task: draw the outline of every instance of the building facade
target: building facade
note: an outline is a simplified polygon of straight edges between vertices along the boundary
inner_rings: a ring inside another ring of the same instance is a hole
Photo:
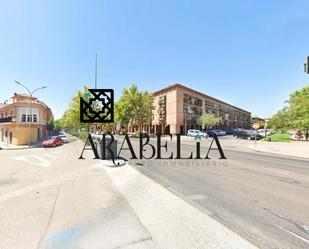
[[[45,104],[34,97],[30,97],[29,95],[19,94],[15,93],[12,99],[11,103],[0,104],[0,142],[9,144],[20,145],[34,144],[40,141],[44,138],[49,135],[49,130],[48,132],[47,126],[53,119],[53,115],[51,109]]]
[[[215,127],[221,129],[244,128],[249,128],[251,121],[251,113],[247,111],[222,101],[187,87],[180,84],[173,84],[154,93],[154,104],[155,108],[153,114],[153,122],[152,126],[148,131],[153,133],[174,134],[185,134],[188,129],[197,129],[201,130],[202,128],[198,121],[199,117],[204,113],[213,113],[216,117],[221,117],[221,122]]]

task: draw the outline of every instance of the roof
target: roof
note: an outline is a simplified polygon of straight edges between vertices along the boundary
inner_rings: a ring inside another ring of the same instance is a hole
[[[182,88],[186,90],[190,91],[203,96],[205,97],[216,101],[234,108],[240,110],[249,114],[252,114],[248,111],[235,106],[223,101],[205,94],[201,92],[197,91],[193,89],[178,83],[176,83],[171,85],[170,85],[167,87],[161,89],[153,93],[154,95],[158,95],[163,93],[164,92],[169,91],[176,88]]]
[[[31,99],[36,100],[37,98],[33,96],[31,96],[27,94],[22,94],[14,93],[14,94],[11,98],[13,99],[18,98],[27,99]]]
[[[42,101],[39,100],[35,97],[30,97],[29,95],[21,94],[16,94],[16,92],[12,98],[12,99],[18,97],[22,96],[23,97],[16,100],[18,101],[13,102],[8,103],[10,104],[4,104],[0,103],[0,109],[1,109],[8,106],[15,105],[19,106],[21,104],[33,104],[42,106],[52,112],[50,108]]]
[[[7,106],[9,104],[6,104],[0,103],[0,108]]]

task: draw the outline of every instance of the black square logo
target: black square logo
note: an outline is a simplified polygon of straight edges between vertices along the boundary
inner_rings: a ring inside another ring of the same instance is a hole
[[[114,89],[88,89],[89,92],[85,93],[83,97],[80,97],[80,121],[84,123],[114,123]]]

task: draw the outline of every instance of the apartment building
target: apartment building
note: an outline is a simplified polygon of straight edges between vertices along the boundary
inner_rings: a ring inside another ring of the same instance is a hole
[[[174,134],[178,133],[185,134],[188,129],[202,129],[202,128],[198,121],[199,117],[204,113],[213,113],[216,117],[221,117],[221,121],[216,128],[222,129],[243,128],[249,128],[251,121],[251,113],[247,111],[235,106],[185,86],[177,83],[162,89],[154,93],[154,104],[155,108],[153,114],[153,120],[152,127],[146,129],[150,132],[167,134],[168,133]]]
[[[46,104],[34,97],[28,95],[15,93],[11,100],[13,100],[9,103],[6,102],[0,105],[0,142],[17,145],[26,145],[30,143],[33,144],[41,140],[49,134],[47,127],[48,123],[53,120],[53,115],[51,110]]]

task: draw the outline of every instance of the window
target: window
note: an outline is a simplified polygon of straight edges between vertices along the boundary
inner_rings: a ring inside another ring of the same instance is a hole
[[[32,116],[31,115],[27,115],[27,122],[32,122]]]
[[[38,122],[37,119],[37,115],[35,113],[33,116],[33,122]]]
[[[26,114],[23,114],[21,120],[21,122],[26,122]]]

